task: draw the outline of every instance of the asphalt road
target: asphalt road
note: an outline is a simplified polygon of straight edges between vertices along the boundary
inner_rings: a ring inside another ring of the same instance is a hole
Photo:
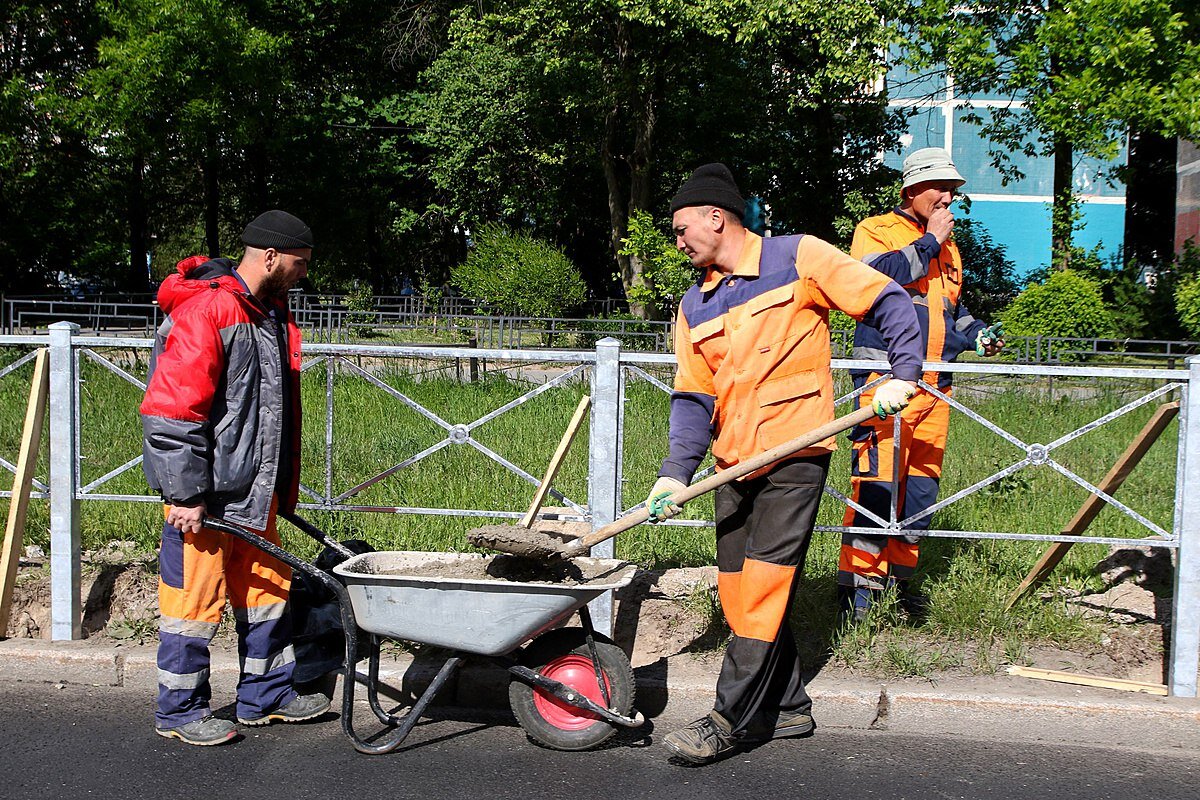
[[[630,735],[601,750],[587,753],[556,753],[531,744],[510,717],[455,715],[421,723],[400,751],[379,757],[356,754],[333,712],[312,723],[249,729],[245,738],[221,747],[198,748],[156,736],[152,729],[152,698],[140,690],[0,682],[0,798],[108,798],[115,800],[190,798],[229,800],[331,798],[366,800],[500,798],[718,798],[722,800],[777,798],[916,798],[1088,799],[1195,798],[1200,795],[1200,758],[1185,752],[1132,752],[1044,744],[1013,744],[820,728],[810,739],[778,741],[702,769],[673,764],[656,740],[687,719],[655,719],[648,735]],[[372,718],[366,706],[354,716],[365,731]]]

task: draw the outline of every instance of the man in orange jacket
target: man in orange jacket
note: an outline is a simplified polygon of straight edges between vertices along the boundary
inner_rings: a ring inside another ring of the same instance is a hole
[[[676,243],[701,274],[684,296],[677,317],[675,349],[678,365],[670,407],[669,450],[647,502],[653,520],[667,518],[680,511],[668,498],[688,483],[710,446],[718,469],[726,469],[834,419],[834,395],[830,362],[829,309],[838,309],[879,330],[895,376],[876,390],[872,401],[877,414],[895,413],[909,400],[921,367],[920,335],[911,302],[898,284],[814,236],[800,235],[762,238],[741,225],[746,205],[729,170],[722,163],[698,167],[671,202]],[[716,491],[715,504],[719,596],[733,633],[717,683],[714,710],[664,739],[664,745],[677,757],[702,765],[769,739],[809,734],[815,727],[787,614],[806,554],[835,441],[832,437]]]
[[[912,300],[921,328],[926,362],[952,362],[966,349],[991,357],[1004,347],[999,324],[990,327],[972,317],[961,301],[962,260],[953,238],[954,217],[949,207],[964,180],[944,148],[925,148],[909,154],[902,166],[901,205],[889,213],[868,218],[856,227],[850,254],[904,286]],[[902,521],[926,510],[936,502],[951,407],[925,390],[917,392],[901,415],[901,441],[896,465],[892,420],[873,420],[852,430],[852,500],[886,522],[890,520],[894,486],[899,500],[895,518]],[[924,599],[908,587],[918,561],[919,535],[886,536],[860,532],[844,533],[837,578],[844,621],[861,621],[880,592],[895,585],[902,606],[915,617],[924,613]],[[853,358],[879,360],[887,354],[877,330],[859,324],[855,331]],[[848,527],[875,528],[880,524],[854,507],[847,507],[844,523]],[[951,373],[926,371],[922,380],[947,395],[951,395]],[[856,389],[879,379],[878,372],[853,371]],[[931,514],[906,523],[906,529],[928,530]],[[875,389],[869,389],[860,396],[862,405],[871,404]]]

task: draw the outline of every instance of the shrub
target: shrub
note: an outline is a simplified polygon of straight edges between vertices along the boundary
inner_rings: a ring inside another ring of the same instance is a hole
[[[474,235],[474,245],[464,262],[451,270],[452,281],[469,297],[483,305],[494,307],[508,314],[533,317],[559,317],[566,311],[583,303],[586,297],[585,284],[577,268],[563,252],[549,243],[537,240],[526,234],[510,231],[497,224],[485,224]]]
[[[348,309],[347,321],[350,326],[352,336],[359,338],[368,338],[374,335],[375,331],[373,326],[376,318],[374,311],[374,297],[371,285],[363,281],[355,280],[345,296],[345,302]]]
[[[1191,276],[1179,282],[1174,294],[1177,317],[1180,323],[1188,335],[1195,338],[1200,338],[1200,276]]]
[[[627,300],[632,304],[662,308],[670,315],[683,296],[696,279],[696,271],[691,265],[690,261],[659,228],[650,214],[644,210],[635,210],[630,216],[628,222],[628,236],[622,240],[623,246],[619,254],[639,260],[641,267],[641,283],[636,282],[629,288]]]
[[[1031,283],[1001,314],[1006,334],[1010,336],[1045,336],[1079,338],[1104,337],[1112,331],[1111,317],[1104,305],[1100,289],[1097,283],[1071,270],[1052,272],[1043,283]]]

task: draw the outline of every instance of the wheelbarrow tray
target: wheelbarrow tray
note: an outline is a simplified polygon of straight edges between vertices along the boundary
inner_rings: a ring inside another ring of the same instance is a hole
[[[371,634],[450,648],[472,654],[495,656],[510,653],[523,643],[556,625],[602,593],[628,585],[636,572],[637,565],[613,559],[577,558],[585,573],[599,576],[583,583],[526,583],[496,579],[492,580],[406,575],[404,571],[434,562],[453,562],[491,558],[482,554],[382,551],[361,554],[333,568],[346,587],[358,626]]]

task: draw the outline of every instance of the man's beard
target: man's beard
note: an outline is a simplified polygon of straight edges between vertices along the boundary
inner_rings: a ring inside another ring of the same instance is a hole
[[[259,288],[259,293],[262,300],[270,300],[281,301],[286,300],[287,294],[291,287],[285,275],[280,271],[274,271],[267,274],[264,279]]]

